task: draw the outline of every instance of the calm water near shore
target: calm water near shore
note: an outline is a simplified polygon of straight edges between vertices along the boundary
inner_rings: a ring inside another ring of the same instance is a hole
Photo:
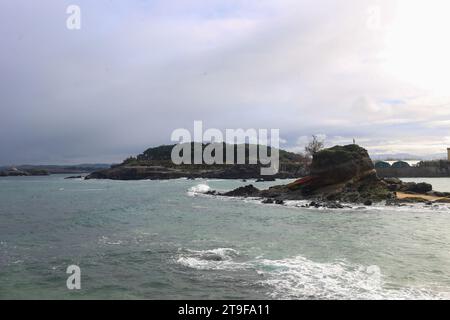
[[[0,177],[0,299],[36,298],[41,299],[95,299],[265,299],[450,299],[450,204],[431,207],[419,205],[398,208],[379,206],[337,210],[298,208],[294,202],[287,206],[265,205],[253,200],[225,199],[202,195],[208,188],[226,190],[253,182],[215,180],[129,181],[64,180],[63,174],[46,177]],[[82,290],[73,292],[66,289],[66,267],[72,264],[80,266],[82,274]],[[431,182],[437,191],[450,191],[450,179],[403,179],[407,181]],[[259,188],[278,183],[255,184]]]

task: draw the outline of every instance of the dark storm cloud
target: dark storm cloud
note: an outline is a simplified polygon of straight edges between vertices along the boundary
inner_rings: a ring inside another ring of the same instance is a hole
[[[383,31],[375,32],[366,28],[367,10],[372,1],[349,1],[345,4],[334,1],[269,1],[30,1],[5,0],[0,5],[0,37],[2,44],[0,55],[0,141],[1,147],[0,164],[105,161],[118,161],[130,154],[138,153],[149,146],[169,142],[172,130],[182,127],[191,129],[195,120],[203,120],[206,127],[227,128],[280,128],[285,148],[300,149],[303,137],[314,133],[325,134],[330,141],[350,142],[355,135],[369,147],[376,146],[380,152],[389,150],[389,143],[412,133],[433,137],[445,130],[436,121],[448,118],[447,104],[436,104],[434,115],[421,112],[431,101],[411,95],[411,89],[380,72],[378,54],[383,45]],[[69,4],[78,4],[82,11],[82,28],[76,31],[66,29],[66,9]],[[387,0],[378,2],[388,10]],[[407,140],[403,140],[403,149],[410,145]]]

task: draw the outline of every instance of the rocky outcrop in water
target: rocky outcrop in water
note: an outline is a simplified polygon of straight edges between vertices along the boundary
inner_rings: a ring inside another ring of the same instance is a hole
[[[221,195],[226,196],[257,197],[264,198],[264,203],[275,203],[290,200],[311,200],[311,207],[321,207],[338,208],[343,206],[339,203],[358,203],[371,206],[374,202],[387,201],[401,201],[397,196],[397,192],[403,192],[418,195],[422,194],[431,196],[432,186],[426,183],[405,183],[398,179],[380,179],[377,175],[373,163],[366,150],[357,145],[348,145],[346,146],[337,146],[323,150],[314,155],[311,168],[311,174],[288,185],[278,185],[265,190],[260,190],[252,186],[242,187]]]
[[[409,192],[423,194],[425,194],[432,191],[433,188],[431,184],[426,183],[404,182],[397,178],[386,178],[382,180],[387,184],[387,186],[390,191]]]
[[[248,186],[241,187],[234,190],[226,193],[224,194],[225,196],[234,197],[250,197],[257,196],[260,194],[260,190],[256,188],[252,185],[248,185]]]

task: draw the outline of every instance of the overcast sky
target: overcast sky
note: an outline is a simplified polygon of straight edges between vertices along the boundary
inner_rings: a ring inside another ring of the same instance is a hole
[[[301,151],[311,133],[326,138],[327,145],[351,143],[353,138],[373,155],[400,153],[423,155],[443,153],[450,144],[450,44],[448,40],[450,3],[446,0],[425,1],[415,0],[344,0],[148,0],[71,0],[1,0],[0,8],[0,164],[106,162],[118,162],[129,155],[137,154],[149,147],[170,142],[170,134],[177,128],[193,129],[193,120],[202,120],[206,128],[279,128],[283,143],[281,148]],[[72,3],[81,7],[81,30],[70,30],[66,28],[67,8]]]

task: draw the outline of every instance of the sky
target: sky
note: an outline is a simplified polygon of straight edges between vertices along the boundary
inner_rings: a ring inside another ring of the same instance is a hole
[[[354,139],[376,158],[403,153],[426,157],[443,154],[450,145],[450,44],[448,40],[450,4],[447,0],[232,0],[95,0],[1,0],[0,8],[0,165],[103,162],[119,162],[130,155],[135,155],[152,146],[170,143],[171,132],[179,128],[193,129],[194,120],[202,120],[205,128],[232,129],[280,129],[281,148],[301,152],[313,133],[323,138],[328,146],[351,143]],[[78,5],[81,11],[80,30],[67,29],[68,5]]]

